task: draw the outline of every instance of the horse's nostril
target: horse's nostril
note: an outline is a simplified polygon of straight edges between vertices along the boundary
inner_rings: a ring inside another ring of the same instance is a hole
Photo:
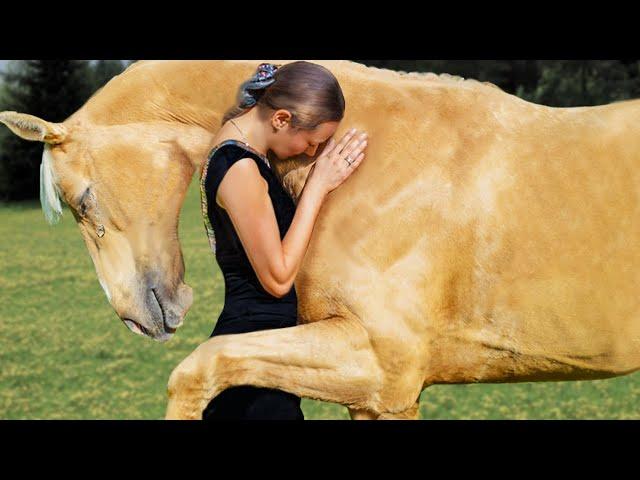
[[[173,334],[180,325],[181,323],[180,319],[170,310],[166,311],[160,297],[156,291],[155,288],[151,288],[155,298],[161,311],[162,317],[162,324],[164,328],[165,332]]]
[[[165,322],[166,317],[164,309],[159,297],[154,288],[151,288],[152,293],[153,293],[157,303],[161,311],[163,323]]]

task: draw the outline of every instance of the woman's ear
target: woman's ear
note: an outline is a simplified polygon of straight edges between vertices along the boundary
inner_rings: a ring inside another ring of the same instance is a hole
[[[289,126],[292,118],[292,114],[287,110],[282,109],[278,110],[272,115],[271,120],[272,127],[274,130],[274,132],[281,130],[286,127],[287,123]]]

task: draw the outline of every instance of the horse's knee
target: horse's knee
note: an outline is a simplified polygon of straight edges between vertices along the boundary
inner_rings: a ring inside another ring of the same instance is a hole
[[[201,385],[203,377],[201,370],[198,365],[191,356],[181,362],[171,373],[167,384],[168,394],[170,398],[187,391],[190,391],[201,388]]]

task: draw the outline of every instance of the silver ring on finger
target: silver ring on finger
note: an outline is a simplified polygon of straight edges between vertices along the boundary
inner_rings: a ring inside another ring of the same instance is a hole
[[[345,160],[349,165],[350,167],[353,161],[350,156],[347,156],[345,159]]]

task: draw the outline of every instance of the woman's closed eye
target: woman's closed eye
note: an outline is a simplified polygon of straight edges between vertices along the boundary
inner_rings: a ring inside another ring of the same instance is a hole
[[[311,144],[309,143],[307,148],[305,149],[305,153],[310,156],[312,156],[316,153],[318,145],[316,144]]]

